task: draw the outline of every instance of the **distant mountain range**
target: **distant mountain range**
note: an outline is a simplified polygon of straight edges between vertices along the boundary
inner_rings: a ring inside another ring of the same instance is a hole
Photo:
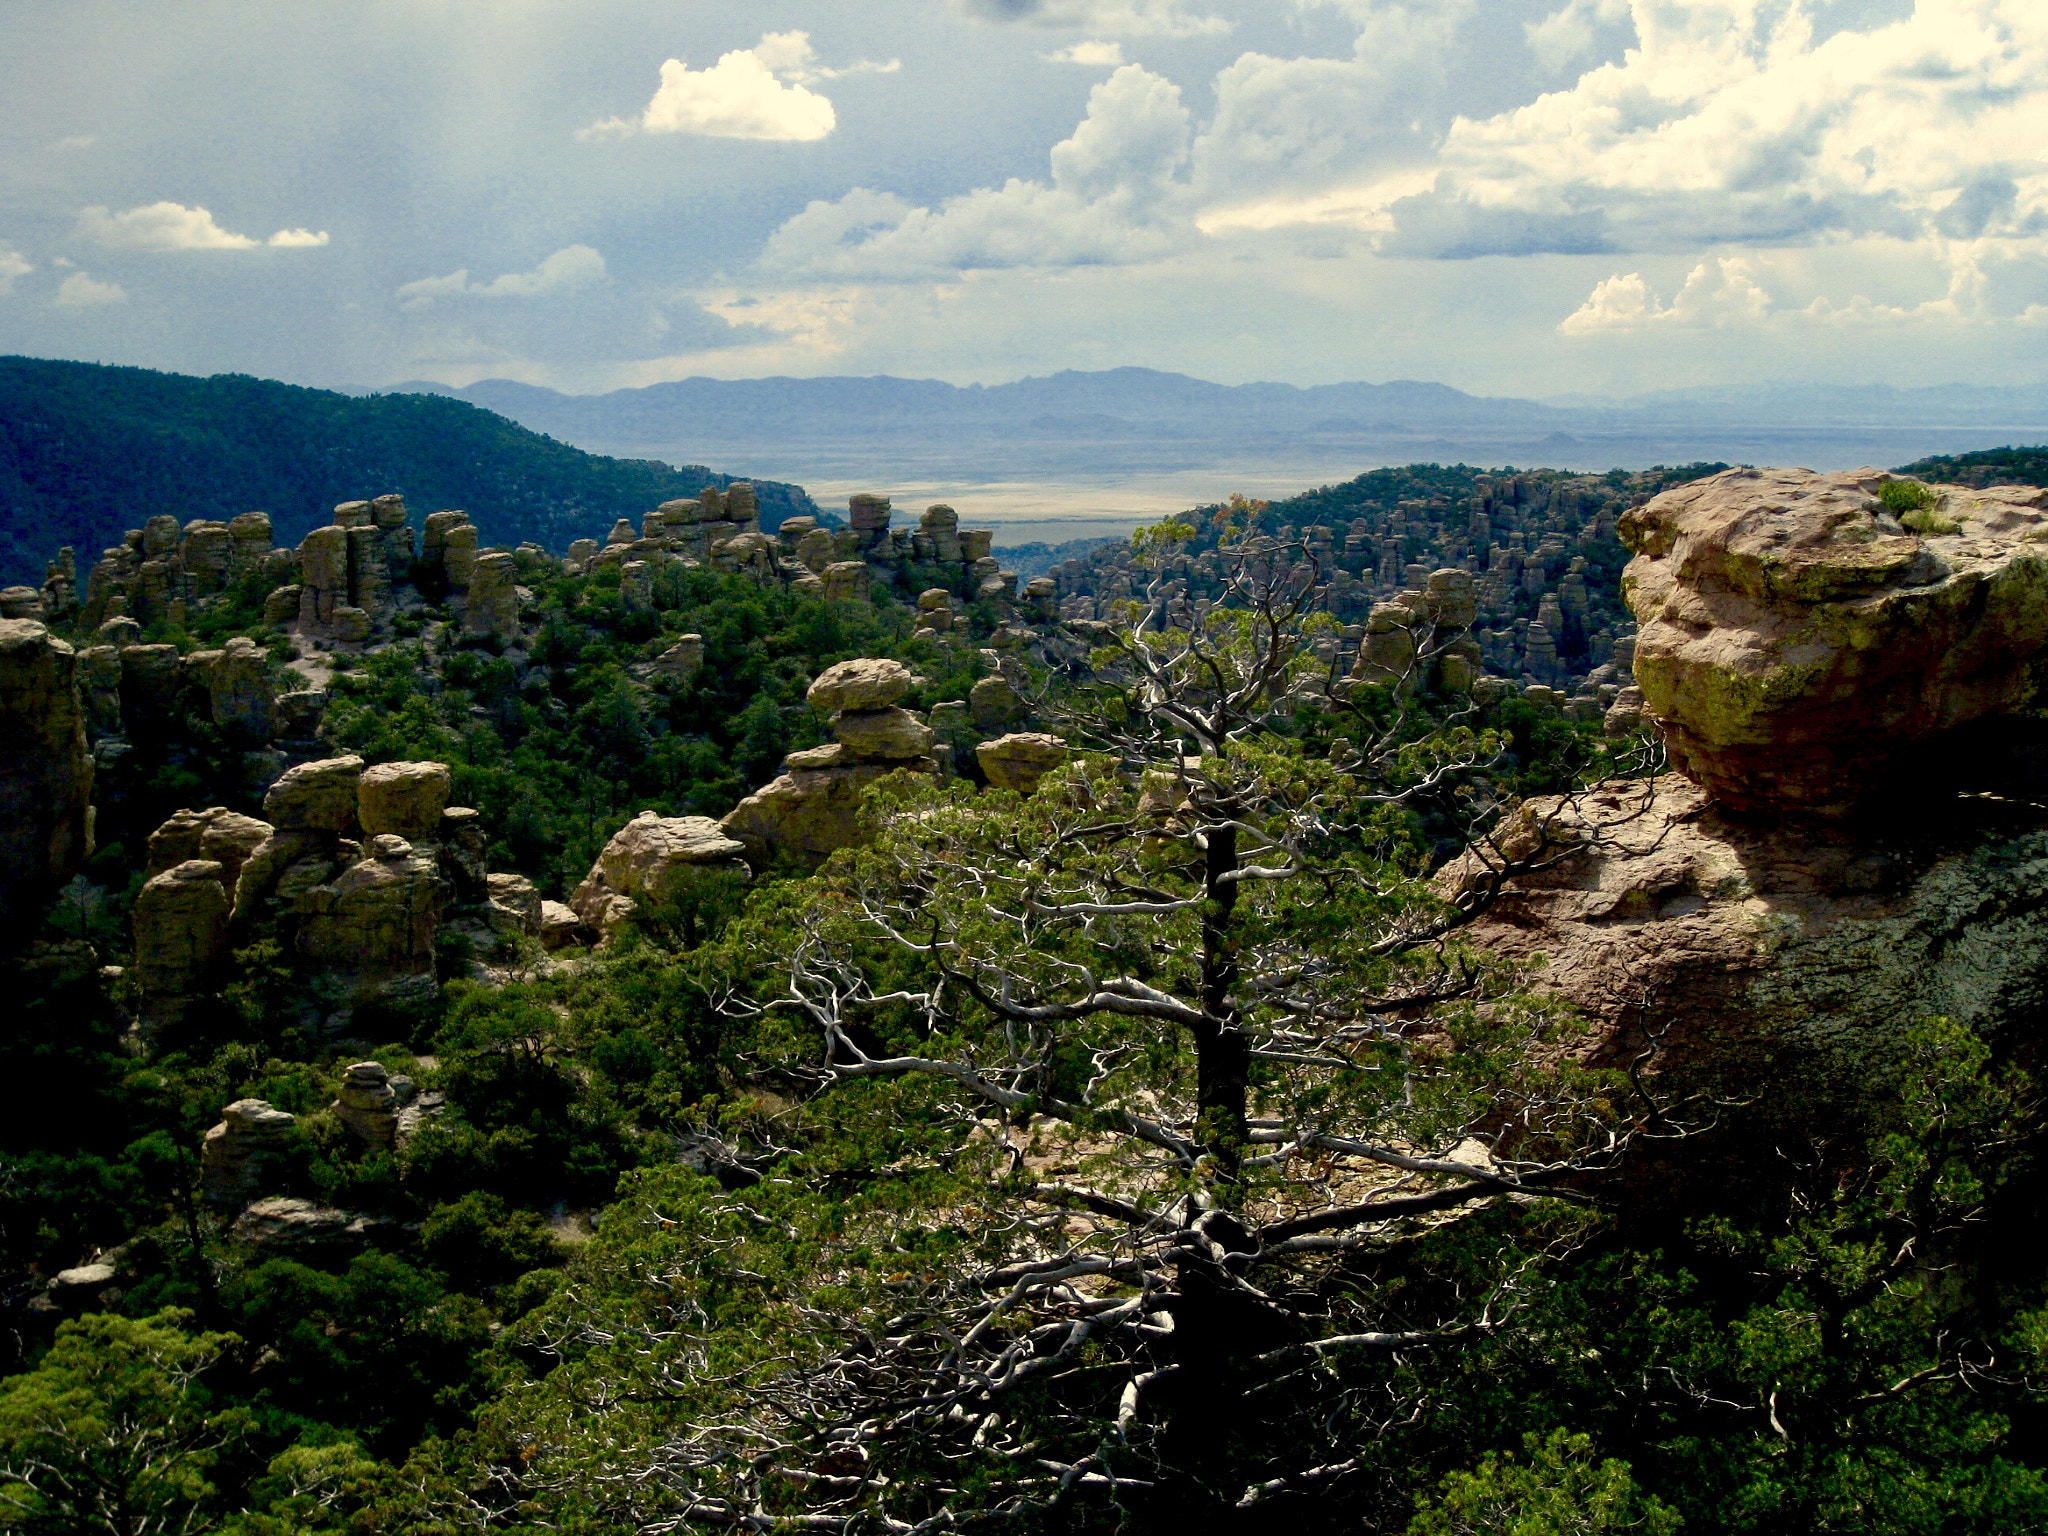
[[[45,561],[64,543],[77,548],[82,569],[128,529],[161,512],[186,520],[268,510],[279,542],[293,543],[342,501],[397,492],[419,509],[464,508],[490,544],[536,540],[557,551],[579,536],[603,537],[615,520],[738,477],[702,467],[595,456],[464,401],[420,393],[359,397],[231,374],[202,378],[83,363],[0,356],[0,583],[40,584]],[[764,526],[816,508],[797,485],[757,481]]]
[[[1792,385],[1667,391],[1625,401],[1574,395],[1547,400],[1473,396],[1440,384],[1222,385],[1145,368],[1065,373],[988,387],[880,376],[736,380],[692,379],[584,397],[497,379],[446,392],[591,450],[667,456],[680,449],[794,478],[869,478],[882,490],[895,478],[1015,478],[1156,472],[1213,466],[1347,466],[1346,475],[1377,465],[1432,460],[1599,470],[1707,460],[1845,467],[2048,438],[2048,386],[2013,388]]]

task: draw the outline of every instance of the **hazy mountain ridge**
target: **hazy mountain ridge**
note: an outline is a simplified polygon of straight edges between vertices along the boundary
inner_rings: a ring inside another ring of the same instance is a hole
[[[333,505],[370,492],[403,494],[417,505],[468,509],[488,543],[532,539],[559,550],[575,537],[602,536],[617,517],[637,518],[655,504],[740,478],[704,467],[595,456],[463,400],[420,394],[352,396],[233,374],[203,378],[87,363],[0,357],[0,582],[40,582],[44,562],[59,544],[76,547],[83,563],[153,514],[225,519],[250,510],[269,511],[280,539],[290,543],[327,518]],[[763,480],[757,484],[764,526],[816,509],[799,486]]]

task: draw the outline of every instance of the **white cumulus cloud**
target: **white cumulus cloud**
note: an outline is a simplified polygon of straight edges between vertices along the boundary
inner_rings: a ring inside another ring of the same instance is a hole
[[[77,229],[79,236],[110,249],[156,251],[252,249],[265,242],[222,228],[206,207],[189,207],[170,201],[161,201],[116,214],[104,206],[87,207],[79,215]],[[288,228],[277,232],[266,243],[279,247],[313,247],[327,244],[327,233]]]
[[[610,118],[578,131],[578,138],[588,140],[648,133],[676,133],[744,139],[804,142],[826,138],[837,125],[832,101],[808,89],[804,82],[826,76],[816,65],[807,34],[802,32],[767,33],[754,48],[728,51],[713,66],[693,72],[681,59],[664,61],[657,90],[638,119]],[[897,65],[862,65],[854,68],[888,72]]]
[[[0,294],[10,293],[16,280],[33,272],[35,268],[19,251],[8,246],[0,245]]]
[[[429,307],[438,299],[460,297],[490,299],[539,297],[551,294],[576,292],[606,282],[608,275],[603,256],[590,246],[578,244],[558,250],[527,271],[503,274],[487,283],[471,282],[467,268],[406,283],[395,291],[403,309],[417,310]]]
[[[1180,247],[1193,235],[1184,169],[1189,158],[1191,123],[1177,86],[1137,65],[1124,65],[1091,91],[1086,117],[1050,154],[1050,183],[1013,178],[1000,188],[977,189],[932,208],[914,206],[893,194],[858,187],[837,201],[815,201],[775,231],[762,255],[763,267],[792,274],[900,278],[985,267],[1082,265],[1147,259]]]
[[[69,274],[60,286],[53,302],[56,307],[67,309],[83,309],[123,303],[129,298],[126,292],[118,283],[97,281],[82,270]]]
[[[1567,336],[1659,328],[1727,327],[1760,323],[1772,314],[1773,301],[1742,258],[1723,258],[1695,265],[1671,303],[1665,306],[1639,273],[1617,274],[1598,283],[1584,304],[1557,327]]]
[[[1453,123],[1442,145],[1435,188],[1395,204],[1389,253],[1426,256],[1673,249],[1713,242],[1785,245],[1864,236],[1911,239],[2038,238],[2048,231],[2048,7],[2035,0],[1919,0],[1904,19],[1818,38],[1805,7],[1752,0],[1628,0],[1636,44],[1622,58],[1510,112]],[[1600,5],[1578,5],[1540,24],[1562,50],[1581,20],[1605,14]]]
[[[1114,40],[1091,40],[1081,42],[1041,55],[1047,62],[1073,64],[1091,67],[1117,67],[1124,63],[1121,44]]]

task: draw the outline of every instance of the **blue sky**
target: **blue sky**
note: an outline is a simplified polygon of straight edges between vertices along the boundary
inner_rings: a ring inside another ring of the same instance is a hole
[[[2048,378],[2048,5],[2036,0],[963,0],[653,4],[522,0],[126,5],[71,1],[0,11],[0,350],[344,385],[509,377],[581,392],[688,376],[883,372],[989,383],[1068,367],[1153,366],[1225,381],[1421,378],[1501,394],[1615,393],[1752,380],[2031,383]]]

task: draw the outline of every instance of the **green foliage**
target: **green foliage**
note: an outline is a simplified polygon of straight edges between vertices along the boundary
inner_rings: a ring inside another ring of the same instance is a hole
[[[1436,1498],[1425,1495],[1418,1500],[1419,1512],[1408,1527],[1408,1536],[1593,1536],[1597,1533],[1639,1533],[1643,1536],[1669,1536],[1683,1526],[1679,1515],[1637,1487],[1626,1464],[1613,1459],[1594,1460],[1591,1438],[1558,1429],[1546,1436],[1524,1435],[1524,1460],[1511,1453],[1488,1452],[1473,1470],[1447,1475]]]
[[[211,1475],[217,1462],[248,1431],[247,1414],[233,1409],[216,1410],[202,1380],[238,1341],[231,1333],[189,1333],[192,1314],[169,1309],[143,1320],[95,1314],[61,1324],[49,1354],[37,1368],[0,1384],[0,1529],[64,1536],[90,1530],[133,1536],[164,1530],[208,1530],[217,1519]]]
[[[2012,446],[1977,451],[1960,455],[1929,457],[1898,468],[1896,474],[1934,483],[1958,483],[1973,487],[2005,484],[2039,486],[2048,485],[2048,445],[2028,447]]]
[[[233,374],[196,378],[125,367],[11,357],[0,359],[0,506],[9,510],[0,534],[0,582],[40,582],[47,555],[61,544],[76,545],[83,562],[165,507],[181,516],[226,519],[256,508],[270,511],[280,543],[294,544],[339,502],[395,491],[420,508],[465,507],[491,544],[536,540],[557,550],[594,529],[733,478],[704,468],[593,456],[462,401],[435,395],[402,394],[355,397]],[[817,509],[799,487],[757,481],[765,526]]]

